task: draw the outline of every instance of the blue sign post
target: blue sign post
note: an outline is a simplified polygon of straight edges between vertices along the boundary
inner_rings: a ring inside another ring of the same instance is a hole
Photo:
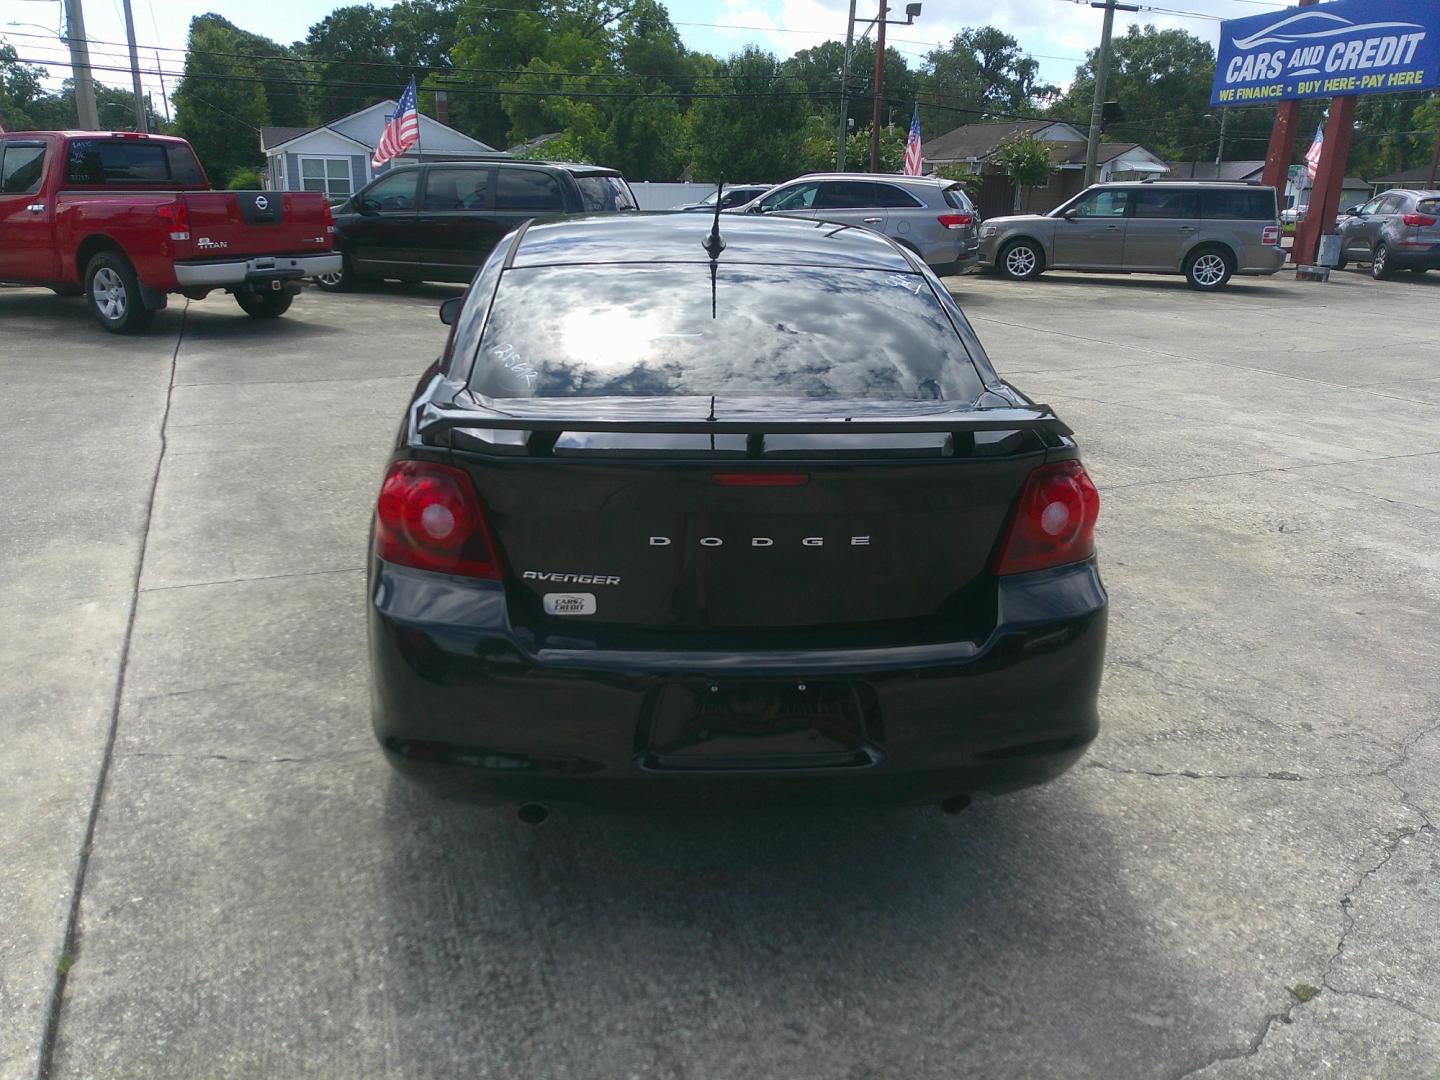
[[[1211,103],[1218,107],[1273,103],[1278,101],[1425,90],[1440,87],[1440,3],[1435,0],[1341,0],[1223,22]]]

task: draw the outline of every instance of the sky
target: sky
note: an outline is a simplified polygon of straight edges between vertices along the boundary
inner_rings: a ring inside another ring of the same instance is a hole
[[[1011,33],[1039,63],[1042,80],[1064,86],[1088,49],[1098,44],[1103,13],[1082,0],[987,0],[983,3],[928,0],[914,26],[889,26],[887,43],[903,53],[911,67],[919,67],[927,50],[942,45],[965,26],[992,25]],[[848,0],[666,0],[671,16],[687,47],[723,56],[755,43],[784,57],[827,40],[844,38]],[[145,46],[160,46],[163,70],[180,72],[189,20],[196,14],[217,12],[242,28],[286,43],[303,39],[309,26],[339,6],[331,0],[131,0],[143,68],[156,69],[156,53]],[[68,75],[68,53],[56,38],[62,6],[59,0],[0,0],[0,33],[25,59],[53,61],[55,83]],[[1130,22],[1152,23],[1161,28],[1180,27],[1215,44],[1221,18],[1238,18],[1287,6],[1277,0],[1157,0],[1137,13],[1116,13],[1117,34]],[[125,68],[128,61],[123,43],[125,39],[121,0],[83,0],[87,36],[92,42],[92,64]],[[128,88],[128,75],[123,71],[96,71],[100,82]],[[163,114],[160,78],[147,74],[143,81]],[[892,0],[892,19],[904,11],[904,0]],[[862,0],[859,15],[875,14]],[[167,89],[173,89],[175,79],[167,78]]]

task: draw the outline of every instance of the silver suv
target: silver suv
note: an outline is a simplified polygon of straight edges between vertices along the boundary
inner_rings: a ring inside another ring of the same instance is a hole
[[[921,256],[938,274],[954,274],[975,266],[978,260],[977,217],[974,207],[957,182],[933,178],[878,174],[838,173],[805,175],[773,188],[735,212],[767,214],[772,213],[865,227],[884,234]]]
[[[1349,260],[1370,261],[1372,277],[1383,279],[1402,269],[1418,274],[1440,267],[1440,191],[1392,189],[1361,206],[1353,206],[1344,211],[1337,224],[1342,249],[1337,268],[1343,268]]]
[[[980,230],[980,264],[1019,281],[1034,278],[1046,269],[1183,274],[1194,288],[1212,290],[1224,286],[1233,275],[1272,275],[1281,269],[1285,261],[1274,188],[1243,184],[1150,182],[1096,184],[1046,215],[1025,215],[987,219]]]

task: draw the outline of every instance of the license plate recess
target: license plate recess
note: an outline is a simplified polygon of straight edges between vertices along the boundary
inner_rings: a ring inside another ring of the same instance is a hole
[[[878,724],[873,695],[865,685],[833,680],[789,680],[684,680],[667,684],[653,693],[641,737],[644,766],[654,769],[746,769],[851,768],[869,766],[879,758],[874,746]]]

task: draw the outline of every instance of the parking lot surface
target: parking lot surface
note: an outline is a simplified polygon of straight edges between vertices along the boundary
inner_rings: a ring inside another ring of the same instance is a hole
[[[419,286],[332,297],[308,289],[282,321],[246,320],[225,298],[169,309],[141,339],[104,336],[75,302],[39,290],[0,289],[0,446],[5,454],[0,656],[6,751],[0,761],[0,1077],[387,1076],[563,1077],[1410,1078],[1440,1076],[1440,857],[1434,823],[1440,805],[1440,276],[1380,283],[1346,272],[1327,285],[1240,279],[1219,295],[1194,294],[1178,280],[1051,274],[1025,286],[993,278],[949,279],[1000,371],[1073,425],[1104,499],[1098,540],[1113,608],[1101,737],[1075,770],[1054,784],[943,816],[938,809],[823,809],[707,815],[557,816],[533,830],[508,813],[433,802],[391,777],[368,734],[362,574],[370,505],[403,401],[445,336],[434,309],[453,289]]]

